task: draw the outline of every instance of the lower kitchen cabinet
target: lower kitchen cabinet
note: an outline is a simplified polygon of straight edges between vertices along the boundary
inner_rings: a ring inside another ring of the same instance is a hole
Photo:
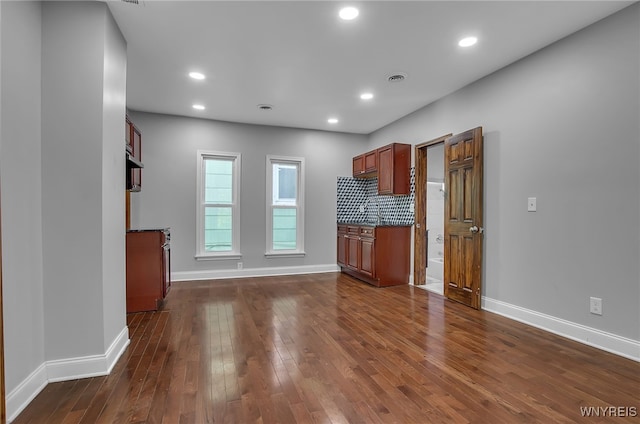
[[[126,305],[127,313],[156,310],[160,307],[170,288],[170,234],[168,228],[159,230],[136,230],[128,231],[126,235]]]
[[[378,226],[348,225],[338,224],[337,250],[338,254],[337,261],[342,271],[375,286],[380,287],[405,284],[409,283],[410,263],[410,226]]]

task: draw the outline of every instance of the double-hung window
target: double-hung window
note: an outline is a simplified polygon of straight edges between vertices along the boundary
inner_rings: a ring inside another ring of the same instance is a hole
[[[239,211],[240,169],[241,154],[237,153],[229,153],[205,151],[198,151],[197,186],[198,197],[197,212],[197,242],[196,259],[228,259],[240,257],[239,243],[240,237]]]
[[[289,256],[304,256],[304,158],[298,158],[274,156],[268,155],[266,164],[267,221],[266,225],[267,231],[266,237],[267,241],[266,252],[266,257]]]

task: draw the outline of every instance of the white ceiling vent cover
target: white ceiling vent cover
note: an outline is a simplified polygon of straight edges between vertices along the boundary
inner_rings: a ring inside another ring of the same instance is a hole
[[[407,78],[407,74],[405,73],[398,73],[390,75],[387,79],[388,81],[389,82],[399,82],[403,81]]]

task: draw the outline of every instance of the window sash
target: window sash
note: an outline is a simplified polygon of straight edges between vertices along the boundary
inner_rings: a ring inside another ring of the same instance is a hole
[[[240,165],[241,157],[240,153],[230,153],[203,151],[198,151],[197,194],[198,202],[197,214],[196,259],[239,256],[239,192]]]
[[[292,254],[304,254],[304,158],[296,158],[282,157],[267,155],[267,162],[267,237],[266,256]],[[295,171],[295,179],[286,181],[282,178],[289,178],[293,176],[291,171]]]

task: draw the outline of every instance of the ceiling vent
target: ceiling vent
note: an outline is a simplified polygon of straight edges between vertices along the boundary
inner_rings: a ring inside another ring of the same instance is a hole
[[[268,104],[261,104],[257,105],[258,109],[265,111],[269,111],[273,109],[273,106]]]
[[[144,5],[143,0],[121,0],[121,2],[137,5]]]
[[[407,75],[404,73],[399,73],[391,75],[387,78],[388,82],[400,82],[406,79]]]

